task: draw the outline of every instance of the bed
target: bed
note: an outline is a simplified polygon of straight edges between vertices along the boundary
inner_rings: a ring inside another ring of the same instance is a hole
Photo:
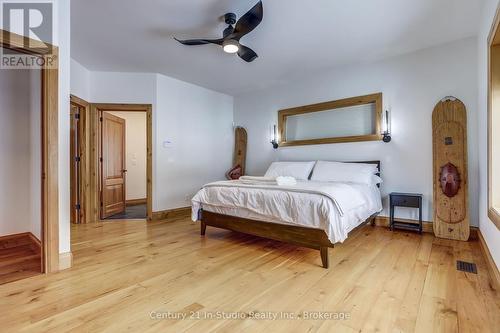
[[[328,182],[315,180],[308,174],[307,179],[300,180],[294,185],[282,185],[248,184],[241,181],[226,181],[211,183],[204,186],[192,199],[192,219],[200,222],[201,236],[205,235],[207,226],[211,226],[261,237],[319,250],[323,268],[329,268],[328,248],[333,248],[335,243],[343,242],[351,232],[367,223],[372,223],[382,208],[379,184],[364,184],[349,182]],[[376,166],[376,176],[380,176],[380,161],[349,162],[352,163]],[[310,169],[313,176],[314,170]]]

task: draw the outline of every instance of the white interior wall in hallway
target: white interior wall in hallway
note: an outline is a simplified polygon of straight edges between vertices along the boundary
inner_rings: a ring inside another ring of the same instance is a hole
[[[59,193],[59,253],[66,253],[71,251],[70,240],[70,167],[69,161],[70,159],[70,87],[70,38],[71,34],[70,13],[71,0],[65,0],[61,1],[52,1],[56,4],[55,37],[55,44],[58,48],[59,53],[58,56],[59,63],[58,76],[59,87],[58,120],[58,155],[59,163],[58,165]]]
[[[90,73],[87,69],[77,62],[75,60],[71,59],[70,81],[71,93],[72,94],[88,102],[90,101]]]
[[[192,197],[205,183],[225,179],[225,173],[232,165],[233,135],[233,97],[162,75],[157,75],[157,107],[155,127],[157,135],[156,140],[157,146],[155,158],[156,162],[156,170],[155,175],[158,186],[156,201],[156,210],[162,210],[190,206]]]
[[[39,70],[0,70],[0,157],[0,209],[0,236],[25,232],[30,232],[40,239],[41,223],[41,89],[41,74]]]

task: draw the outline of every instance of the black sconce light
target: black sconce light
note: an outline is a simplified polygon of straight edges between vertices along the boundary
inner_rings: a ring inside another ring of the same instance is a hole
[[[391,128],[389,111],[387,110],[386,110],[383,115],[383,132],[382,130],[383,139],[382,137],[383,142],[387,143],[391,142]]]
[[[276,125],[274,125],[272,126],[271,135],[271,139],[270,143],[271,143],[274,149],[278,149],[279,145],[278,140],[279,142],[278,137],[277,129]]]

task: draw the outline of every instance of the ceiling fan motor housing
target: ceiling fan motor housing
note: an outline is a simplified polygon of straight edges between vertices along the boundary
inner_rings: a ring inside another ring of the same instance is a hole
[[[232,13],[226,13],[224,16],[225,23],[231,25],[235,24],[236,22],[236,14]]]

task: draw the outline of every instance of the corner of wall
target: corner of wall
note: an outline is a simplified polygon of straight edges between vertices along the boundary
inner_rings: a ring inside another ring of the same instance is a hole
[[[86,101],[90,102],[90,71],[77,61],[71,57],[70,72],[70,86],[71,94],[76,96]]]
[[[71,41],[70,28],[70,18],[71,14],[70,5],[70,1],[59,1],[57,4],[57,26],[59,53],[59,101],[58,105],[59,123],[58,143],[59,147],[58,151],[59,157],[58,170],[59,194],[59,253],[70,252],[70,213],[69,209],[70,205],[69,172],[69,139],[70,132],[69,127],[70,123],[69,119],[70,97],[70,68],[71,64],[70,45]]]

